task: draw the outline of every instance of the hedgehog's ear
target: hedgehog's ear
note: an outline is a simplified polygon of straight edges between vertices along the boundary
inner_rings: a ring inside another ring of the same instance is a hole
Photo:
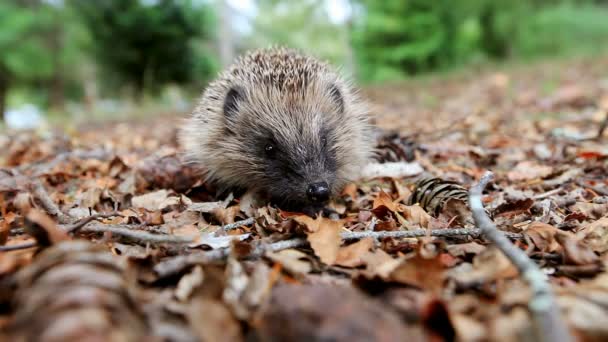
[[[229,120],[237,115],[238,107],[239,102],[243,99],[243,93],[241,88],[237,86],[234,86],[229,89],[225,98],[223,108],[224,114]]]
[[[342,93],[336,84],[332,84],[329,90],[331,98],[339,112],[341,115],[344,111],[344,101]]]

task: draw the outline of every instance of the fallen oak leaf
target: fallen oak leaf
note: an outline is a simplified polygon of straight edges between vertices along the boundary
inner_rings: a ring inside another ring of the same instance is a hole
[[[312,266],[310,262],[303,260],[310,256],[305,253],[296,249],[287,249],[277,252],[267,251],[265,255],[271,260],[279,264],[286,270],[292,274],[307,274],[312,270]]]
[[[342,240],[341,241],[340,232],[345,224],[341,221],[336,221],[319,216],[315,220],[305,215],[301,215],[294,218],[297,222],[306,226],[307,230],[307,239],[311,246],[314,252],[324,264],[331,265],[335,263]]]
[[[551,225],[545,223],[539,222],[532,222],[525,231],[525,234],[530,238],[537,249],[543,252],[548,253],[556,252],[560,247],[559,243],[556,241],[555,237],[559,230],[555,227]]]
[[[582,241],[586,242],[595,252],[602,253],[608,251],[608,217],[604,217],[583,227],[577,235],[582,235]]]
[[[392,212],[393,213],[398,211],[398,205],[393,200],[390,195],[383,191],[380,191],[374,199],[372,207],[372,212],[379,218],[383,218],[387,216],[388,212]]]
[[[571,233],[562,231],[558,231],[555,237],[557,241],[563,248],[566,263],[577,265],[586,265],[600,262],[599,256],[593,252],[589,246],[583,241],[577,239],[575,235]]]
[[[431,222],[431,217],[421,206],[417,205],[413,205],[409,206],[405,205],[399,205],[398,210],[403,213],[406,220],[413,224],[417,224],[424,228],[428,227],[430,220]]]
[[[345,247],[341,247],[338,252],[335,262],[336,265],[347,267],[357,267],[365,264],[363,256],[367,254],[374,245],[374,240],[371,238],[365,238]]]
[[[553,172],[553,168],[545,165],[541,165],[531,161],[522,161],[517,164],[512,170],[508,172],[507,176],[509,180],[514,181],[523,181],[547,177]]]
[[[439,256],[429,259],[424,258],[418,254],[412,258],[403,260],[400,265],[391,272],[387,280],[417,287],[421,289],[428,290],[438,293],[442,290],[445,277],[445,267],[440,257]]]
[[[133,206],[137,208],[142,208],[151,211],[161,210],[169,206],[175,205],[180,203],[180,198],[176,196],[169,196],[169,192],[164,189],[134,197],[133,197],[131,201]]]

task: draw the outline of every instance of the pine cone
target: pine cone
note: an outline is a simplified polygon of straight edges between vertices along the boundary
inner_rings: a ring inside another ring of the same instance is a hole
[[[375,158],[379,163],[405,161],[410,162],[415,159],[415,152],[418,147],[415,141],[407,136],[401,136],[397,133],[392,133],[379,137],[376,149],[376,154]]]
[[[136,308],[136,302],[123,275],[125,268],[123,260],[109,253],[102,247],[83,241],[66,241],[49,248],[38,255],[33,263],[20,271],[17,275],[17,289],[14,306],[16,310],[12,327],[13,339],[19,341],[132,341],[141,340],[146,334],[146,325]]]
[[[427,212],[435,216],[437,216],[443,209],[445,204],[451,199],[458,200],[466,204],[468,203],[468,191],[458,183],[437,178],[424,178],[415,183],[415,187],[407,203],[411,205],[418,203]]]

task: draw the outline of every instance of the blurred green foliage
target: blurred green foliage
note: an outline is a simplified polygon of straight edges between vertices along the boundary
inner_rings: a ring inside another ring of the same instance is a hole
[[[203,6],[196,5],[191,1],[160,0],[149,4],[140,1],[88,0],[72,0],[71,3],[90,32],[91,40],[87,47],[92,51],[106,76],[106,80],[113,80],[112,85],[129,84],[138,96],[145,90],[159,90],[160,86],[173,82],[179,84],[186,84],[207,79],[212,72],[213,67],[212,54],[196,48],[196,44],[212,37],[212,18]]]
[[[276,44],[295,47],[341,66],[360,80],[374,82],[402,79],[414,75],[473,64],[513,59],[522,60],[580,53],[587,54],[605,51],[608,44],[608,0],[382,0],[342,0],[337,2],[350,8],[344,21],[335,21],[329,8],[330,0],[254,0],[255,11],[237,14],[238,10],[220,11],[222,0],[1,0],[0,5],[0,114],[8,100],[12,106],[29,101],[60,113],[70,103],[84,103],[89,111],[95,107],[92,103],[114,108],[106,99],[139,99],[148,93],[152,99],[172,98],[186,109],[181,91],[191,94],[198,93],[219,69],[221,51],[239,51]],[[238,15],[245,18],[249,29],[241,29]],[[230,34],[222,37],[225,27],[232,28]],[[230,62],[229,53],[222,57],[222,63]],[[165,96],[169,87],[171,96]]]
[[[604,1],[582,0],[578,1],[562,0],[514,0],[506,1],[484,0],[461,0],[457,2],[446,0],[429,1],[423,0],[354,0],[358,15],[351,35],[359,68],[359,78],[370,81],[393,80],[424,72],[447,68],[481,60],[503,60],[509,58],[524,58],[560,55],[572,53],[601,51],[608,41],[608,4]]]
[[[303,0],[295,1],[273,0],[257,0],[258,15],[254,18],[252,24],[252,31],[244,41],[244,48],[266,47],[272,45],[285,45],[312,53],[338,65],[346,63],[349,68],[350,50],[348,26],[332,23],[326,8],[324,4],[326,0]]]

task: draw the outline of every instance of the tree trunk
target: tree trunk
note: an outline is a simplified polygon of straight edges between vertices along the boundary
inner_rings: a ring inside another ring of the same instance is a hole
[[[233,62],[235,55],[233,39],[232,23],[231,19],[232,15],[232,9],[226,0],[219,0],[219,18],[220,26],[218,31],[219,35],[217,38],[219,47],[220,62],[224,68],[228,66]]]
[[[8,77],[5,76],[0,70],[0,122],[4,122],[4,114],[6,107],[7,96],[9,87],[8,81]]]

